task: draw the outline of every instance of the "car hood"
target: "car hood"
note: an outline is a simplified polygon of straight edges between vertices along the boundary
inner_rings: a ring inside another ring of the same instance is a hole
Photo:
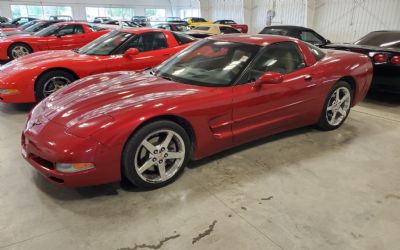
[[[60,50],[56,51],[43,51],[30,54],[12,61],[2,66],[1,69],[4,74],[13,74],[20,73],[40,67],[48,67],[50,62],[52,65],[50,66],[59,66],[53,64],[60,63],[60,67],[63,66],[69,66],[72,61],[82,61],[89,62],[96,59],[96,56],[84,55],[79,54],[71,50]]]
[[[157,77],[145,72],[111,72],[84,78],[57,92],[50,96],[37,106],[34,113],[39,113],[47,119],[64,126],[67,128],[79,124],[88,123],[94,119],[104,116],[114,117],[125,112],[139,113],[154,110],[155,104],[163,103],[166,107],[168,102],[175,102],[176,99],[198,94],[210,88],[182,84]]]

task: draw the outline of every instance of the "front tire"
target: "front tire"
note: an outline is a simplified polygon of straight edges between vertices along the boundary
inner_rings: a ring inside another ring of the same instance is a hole
[[[182,127],[172,121],[162,120],[146,125],[133,134],[126,144],[122,156],[122,172],[125,177],[136,186],[147,189],[155,189],[166,185],[176,180],[184,170],[190,156],[190,140],[188,135]]]
[[[22,43],[15,43],[11,45],[8,50],[8,56],[10,60],[14,60],[15,59],[32,53],[33,51],[31,47],[26,44]]]
[[[74,75],[66,71],[62,70],[54,70],[47,72],[41,76],[39,78],[35,87],[35,91],[36,101],[39,102],[51,94],[55,92],[65,86],[73,82],[78,79],[74,76]]]
[[[319,129],[327,131],[336,129],[340,127],[344,122],[349,115],[353,96],[353,91],[349,83],[344,81],[340,81],[335,84],[329,93],[326,99],[319,123],[317,125]]]

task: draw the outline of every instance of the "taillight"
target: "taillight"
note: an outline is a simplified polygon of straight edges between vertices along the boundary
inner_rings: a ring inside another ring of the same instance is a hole
[[[384,63],[388,61],[388,55],[384,54],[377,54],[373,56],[373,61],[376,63]]]
[[[390,61],[392,63],[390,64],[396,65],[400,65],[400,56],[393,56]]]

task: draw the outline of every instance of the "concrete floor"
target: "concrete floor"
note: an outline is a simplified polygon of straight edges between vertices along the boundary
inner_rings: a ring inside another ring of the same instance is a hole
[[[204,249],[378,249],[400,249],[400,97],[379,95],[372,96],[359,106],[353,109],[345,125],[337,131],[321,132],[311,128],[299,129],[240,147],[201,161],[192,163],[183,176],[175,183],[159,190],[144,192],[129,186],[116,184],[80,189],[67,189],[53,186],[36,173],[20,156],[19,138],[29,106],[23,105],[0,105],[0,249]]]

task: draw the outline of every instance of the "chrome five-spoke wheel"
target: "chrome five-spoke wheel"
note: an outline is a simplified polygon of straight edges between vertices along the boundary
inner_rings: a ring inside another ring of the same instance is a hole
[[[122,169],[124,177],[137,186],[148,189],[154,189],[168,184],[174,181],[184,170],[190,156],[191,141],[185,129],[180,125],[172,121],[166,120],[160,120],[149,123],[138,129],[129,139],[125,145],[122,157]]]
[[[29,49],[25,46],[19,45],[21,46],[15,46],[11,51],[11,52],[13,59],[14,59],[30,54],[30,53]]]
[[[329,99],[326,111],[326,118],[328,123],[332,126],[336,126],[342,123],[342,121],[346,118],[351,106],[351,94],[349,89],[345,87],[338,87],[332,94]]]
[[[165,129],[156,131],[147,136],[141,143],[136,152],[135,157],[135,167],[138,174],[144,181],[152,183],[159,183],[164,182],[173,177],[182,166],[185,156],[185,151],[184,142],[180,135],[173,131]]]
[[[66,77],[60,76],[54,76],[46,81],[44,84],[43,92],[43,96],[46,97],[60,89],[65,86],[71,83],[71,80]]]

